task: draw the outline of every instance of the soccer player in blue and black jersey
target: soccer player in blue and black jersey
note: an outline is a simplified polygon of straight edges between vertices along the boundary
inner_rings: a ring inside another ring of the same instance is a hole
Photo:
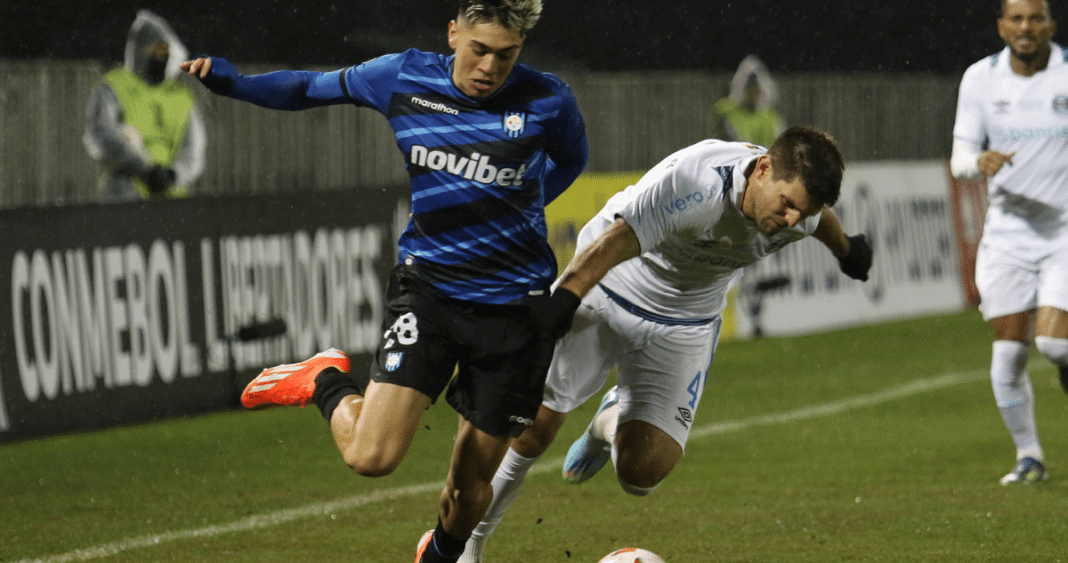
[[[266,369],[242,393],[242,403],[249,408],[315,403],[330,424],[335,441],[347,464],[361,476],[386,476],[400,464],[411,443],[422,412],[442,393],[461,416],[448,477],[439,503],[439,525],[420,540],[418,562],[456,561],[492,497],[491,479],[511,440],[531,424],[541,401],[545,377],[556,339],[567,331],[579,300],[572,292],[548,290],[557,273],[555,259],[548,244],[544,208],[576,179],[587,163],[588,150],[582,117],[570,88],[558,79],[516,62],[526,36],[541,15],[541,0],[460,0],[457,18],[448,24],[448,44],[455,54],[447,56],[412,49],[332,72],[282,71],[246,77],[223,58],[203,57],[181,65],[214,93],[275,109],[296,110],[344,103],[374,109],[386,116],[406,161],[412,192],[412,217],[399,242],[399,262],[390,275],[383,337],[365,390],[347,375],[350,360],[339,350],[328,350],[304,362]]]

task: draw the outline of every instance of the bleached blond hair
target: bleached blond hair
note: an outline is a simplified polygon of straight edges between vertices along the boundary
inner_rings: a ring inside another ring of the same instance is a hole
[[[514,30],[525,36],[533,28],[540,18],[542,7],[542,0],[460,0],[458,18],[470,24],[476,24],[490,22],[496,23],[507,29]]]

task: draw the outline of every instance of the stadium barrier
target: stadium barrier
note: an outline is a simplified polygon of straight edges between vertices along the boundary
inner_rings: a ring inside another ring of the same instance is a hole
[[[961,310],[972,303],[968,295],[974,272],[974,246],[960,245],[960,241],[977,235],[958,220],[962,192],[953,192],[945,160],[903,162],[867,162],[847,164],[841,198],[834,208],[848,234],[867,233],[876,255],[868,282],[855,281],[841,274],[836,260],[819,242],[811,239],[789,246],[746,271],[742,278],[736,330],[742,337],[757,334],[790,335]],[[752,289],[757,282],[775,278],[782,280],[778,286],[758,295]],[[971,226],[981,228],[983,210],[971,207]],[[752,308],[754,298],[760,300],[759,307]]]
[[[396,225],[407,221],[407,187],[392,191],[363,191],[357,207],[348,193],[336,192],[284,196],[234,197],[123,204],[0,210],[5,235],[0,244],[0,319],[0,442],[186,415],[234,407],[241,387],[262,367],[306,357],[331,346],[353,353],[356,366],[366,366],[379,337],[385,276],[395,260]]]

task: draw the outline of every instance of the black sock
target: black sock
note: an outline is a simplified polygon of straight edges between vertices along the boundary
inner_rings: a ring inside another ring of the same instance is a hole
[[[1058,366],[1059,372],[1059,377],[1063,390],[1068,394],[1068,365]]]
[[[431,541],[425,550],[421,559],[421,563],[455,563],[463,553],[466,545],[466,539],[459,539],[450,535],[444,531],[439,517],[437,526],[434,531]]]
[[[343,398],[353,394],[360,394],[360,390],[354,381],[348,376],[336,368],[330,366],[317,375],[315,379],[315,387],[312,399],[321,411],[325,419],[329,424],[333,413]]]

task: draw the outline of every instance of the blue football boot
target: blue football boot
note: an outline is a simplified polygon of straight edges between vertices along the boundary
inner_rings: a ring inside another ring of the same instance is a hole
[[[1000,483],[1006,485],[1018,483],[1031,484],[1048,479],[1049,475],[1044,466],[1041,462],[1031,457],[1024,457],[1018,461],[1013,470],[1005,476],[1001,478]]]
[[[590,434],[593,427],[593,419],[581,437],[572,444],[564,461],[562,471],[564,479],[573,484],[578,484],[587,480],[597,473],[607,462],[611,457],[611,443],[605,440],[595,438]],[[593,418],[595,420],[600,413],[614,405],[618,402],[617,386],[613,386],[603,397],[599,407]]]

